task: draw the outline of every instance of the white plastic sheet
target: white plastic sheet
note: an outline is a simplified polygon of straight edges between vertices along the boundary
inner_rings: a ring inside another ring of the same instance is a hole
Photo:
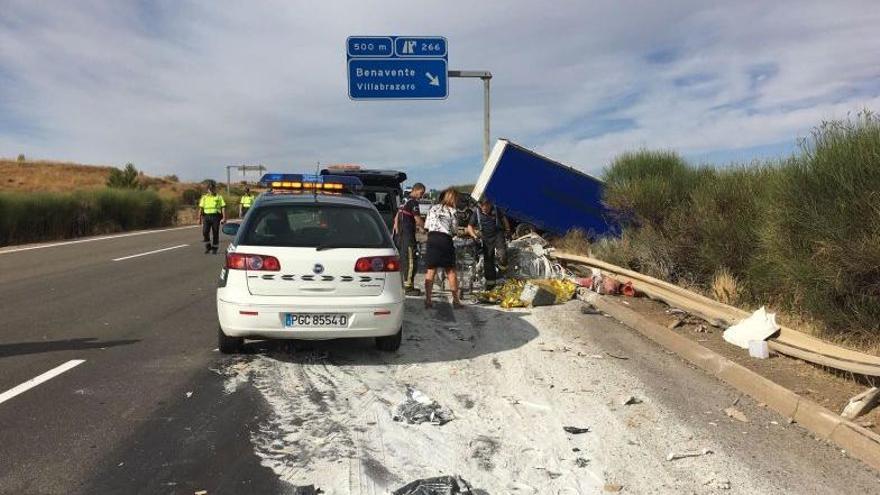
[[[750,316],[737,324],[728,328],[723,335],[724,340],[743,349],[749,349],[749,341],[762,341],[767,339],[777,332],[780,328],[775,319],[775,313],[767,313],[763,306]]]

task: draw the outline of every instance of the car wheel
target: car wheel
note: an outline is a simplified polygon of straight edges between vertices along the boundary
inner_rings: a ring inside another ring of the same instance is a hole
[[[400,348],[402,340],[402,328],[395,334],[390,336],[378,337],[375,338],[375,344],[378,350],[390,352],[396,351]]]
[[[243,345],[244,339],[243,337],[229,337],[223,333],[222,328],[218,327],[218,346],[221,353],[228,354],[232,354],[240,352]]]

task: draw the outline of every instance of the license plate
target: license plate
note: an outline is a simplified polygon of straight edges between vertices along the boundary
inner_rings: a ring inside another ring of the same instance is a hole
[[[285,326],[301,328],[306,327],[347,327],[349,316],[345,314],[331,313],[311,313],[303,314],[289,313],[285,315]]]

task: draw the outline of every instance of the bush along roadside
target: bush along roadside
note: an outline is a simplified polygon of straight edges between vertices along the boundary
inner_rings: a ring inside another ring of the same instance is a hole
[[[161,197],[156,192],[132,189],[107,188],[107,189],[66,193],[0,193],[0,245],[5,245],[63,239],[124,231],[168,226],[174,224],[179,201]]]
[[[826,334],[875,343],[880,335],[880,118],[866,111],[850,119],[823,123],[801,142],[799,151],[787,159],[723,167],[691,166],[673,152],[645,150],[621,155],[606,171],[606,203],[616,211],[624,232],[619,239],[605,240],[593,246],[594,254],[607,261],[728,299],[724,302],[752,305],[768,304],[813,320]]]

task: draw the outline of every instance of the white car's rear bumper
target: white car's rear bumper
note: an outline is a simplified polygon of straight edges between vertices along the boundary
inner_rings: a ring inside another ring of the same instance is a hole
[[[243,337],[259,339],[310,339],[319,340],[341,338],[376,337],[395,335],[401,328],[403,317],[403,301],[388,296],[341,298],[328,306],[326,299],[322,301],[309,301],[305,298],[263,297],[249,297],[253,300],[239,302],[225,300],[218,292],[217,307],[220,326],[224,334],[231,337]],[[285,326],[286,313],[343,313],[349,315],[347,326],[338,328],[293,328]]]

